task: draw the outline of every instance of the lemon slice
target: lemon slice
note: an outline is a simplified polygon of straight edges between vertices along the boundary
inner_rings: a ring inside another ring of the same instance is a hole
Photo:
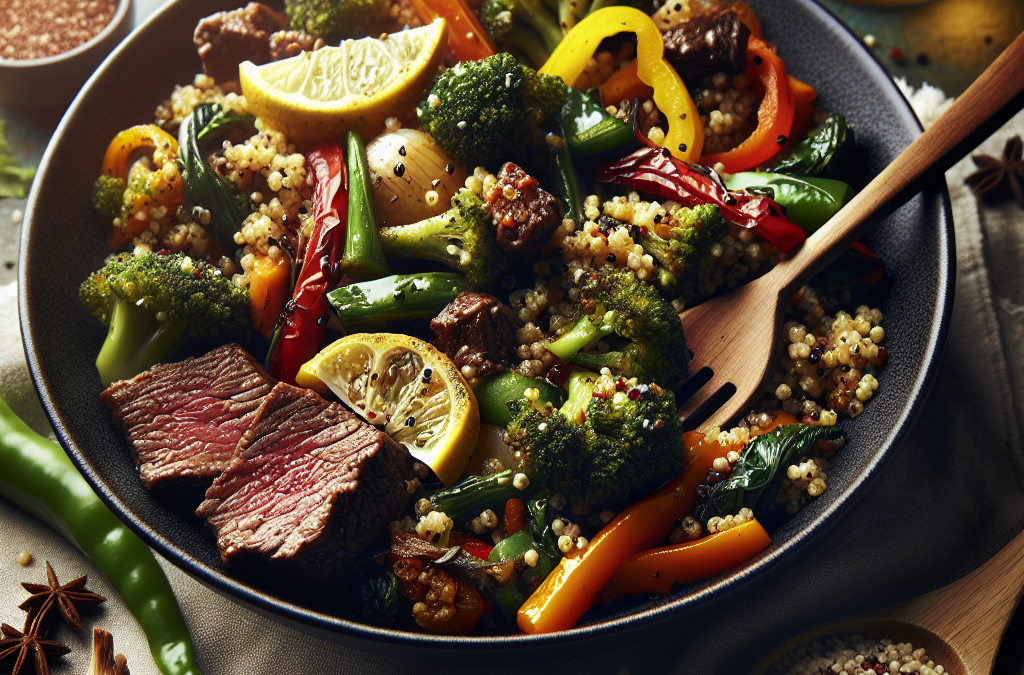
[[[345,404],[371,424],[375,425],[408,449],[411,455],[431,468],[442,482],[449,485],[460,477],[476,445],[480,427],[480,416],[475,396],[452,362],[433,346],[417,338],[398,334],[378,333],[374,334],[353,334],[332,343],[302,367],[296,379],[297,384],[324,392],[327,387]]]
[[[240,83],[249,110],[268,126],[285,134],[290,141],[301,146],[339,137],[349,130],[357,131],[366,141],[384,131],[384,121],[388,116],[404,117],[420,100],[436,74],[444,51],[441,47],[446,43],[447,29],[444,19],[437,19],[429,25],[392,34],[383,39],[369,38],[343,41],[339,47],[328,47],[259,66],[247,61],[239,66]]]

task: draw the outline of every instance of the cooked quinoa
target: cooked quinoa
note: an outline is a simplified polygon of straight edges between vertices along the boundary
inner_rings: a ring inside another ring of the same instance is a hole
[[[205,103],[219,103],[226,112],[242,115],[248,113],[244,96],[231,92],[226,92],[209,76],[202,74],[196,74],[192,85],[175,86],[168,100],[159,105],[154,114],[156,124],[175,135],[180,124],[192,111],[196,106]]]
[[[653,231],[661,237],[671,236],[672,216],[681,206],[675,202],[643,201],[635,191],[624,197],[619,196],[603,202],[593,195],[586,198],[584,206],[585,223],[577,230],[571,221],[565,222],[553,236],[551,247],[561,250],[565,261],[577,261],[595,268],[607,263],[633,269],[641,280],[653,281],[657,277],[658,267],[653,257],[645,252],[637,239],[642,232]],[[750,230],[726,221],[727,234],[710,249],[709,256],[700,261],[700,270],[693,285],[686,284],[680,289],[681,295],[674,303],[679,312],[687,305],[709,297],[719,291],[733,288],[758,273],[777,264],[781,257],[776,248],[758,237]]]
[[[733,149],[752,134],[757,125],[757,111],[761,100],[752,88],[745,74],[730,76],[724,73],[718,73],[704,79],[694,94],[694,101],[699,111],[704,131],[703,153],[708,154],[723,152]]]
[[[879,386],[875,371],[884,364],[887,354],[882,344],[886,333],[881,324],[883,316],[879,309],[861,305],[852,315],[841,310],[833,316],[826,315],[817,295],[809,288],[804,288],[790,305],[789,311],[802,316],[803,321],[789,320],[783,327],[783,341],[770,389],[786,411],[800,418],[803,423],[834,425],[841,413],[853,417],[860,414]]]
[[[769,672],[773,675],[829,675],[887,674],[916,673],[922,675],[941,675],[947,671],[931,659],[924,648],[915,648],[912,643],[896,643],[889,638],[869,639],[861,635],[843,637],[833,637],[817,640],[793,650],[777,662]]]

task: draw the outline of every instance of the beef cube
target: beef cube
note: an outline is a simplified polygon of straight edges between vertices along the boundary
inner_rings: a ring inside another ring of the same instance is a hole
[[[717,73],[736,74],[744,72],[746,65],[746,47],[750,32],[733,11],[723,11],[695,17],[663,33],[664,57],[687,82],[698,82],[703,78]]]
[[[540,252],[548,243],[562,220],[562,206],[554,196],[540,188],[537,180],[512,162],[503,165],[495,183],[485,195],[486,204],[494,225],[497,229],[497,241],[502,250],[523,254]]]
[[[130,380],[116,382],[100,394],[126,438],[144,485],[150,490],[167,483],[182,487],[184,483],[200,482],[203,491],[230,460],[236,446],[274,382],[255,359],[236,343],[212,350],[205,355],[176,363],[157,365]]]
[[[248,60],[259,66],[272,61],[271,44],[271,34],[288,28],[286,16],[260,3],[249,3],[246,7],[217,13],[202,19],[196,27],[193,38],[204,67],[204,73],[220,84],[239,79],[238,64]]]
[[[501,371],[516,361],[517,342],[515,332],[522,324],[514,312],[495,297],[486,293],[462,292],[436,317],[431,321],[430,327],[437,336],[433,344],[450,358],[460,370],[467,365],[475,370],[475,377],[484,377]]]
[[[410,496],[405,481],[413,477],[411,455],[387,435],[367,424],[336,403],[328,403],[314,392],[279,382],[267,397],[236,449],[236,456],[207,492],[207,499],[196,512],[214,528],[223,560],[228,563],[263,562],[293,563],[319,577],[329,574],[346,555],[358,552],[400,515]]]

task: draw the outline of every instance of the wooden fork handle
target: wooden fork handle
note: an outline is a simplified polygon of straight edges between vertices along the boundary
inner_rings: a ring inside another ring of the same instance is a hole
[[[977,145],[964,146],[962,142],[992,118],[1013,113],[1004,108],[1020,107],[1017,99],[1024,99],[1024,34],[1023,32],[953,104],[943,115],[824,226],[807,239],[796,254],[778,265],[765,277],[774,277],[772,285],[777,286],[783,298],[788,298],[813,276],[864,235],[871,216],[884,210],[885,205],[902,193],[907,199],[922,188],[918,179],[935,172],[937,167],[942,171]],[[907,194],[908,188],[915,188],[914,192]]]

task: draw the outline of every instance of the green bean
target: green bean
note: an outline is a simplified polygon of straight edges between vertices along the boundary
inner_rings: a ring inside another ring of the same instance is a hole
[[[96,564],[115,588],[146,634],[153,658],[163,675],[200,675],[191,638],[176,600],[167,579],[149,547],[134,534],[106,507],[72,463],[61,447],[35,433],[0,398],[0,494],[46,523],[75,545]]]

